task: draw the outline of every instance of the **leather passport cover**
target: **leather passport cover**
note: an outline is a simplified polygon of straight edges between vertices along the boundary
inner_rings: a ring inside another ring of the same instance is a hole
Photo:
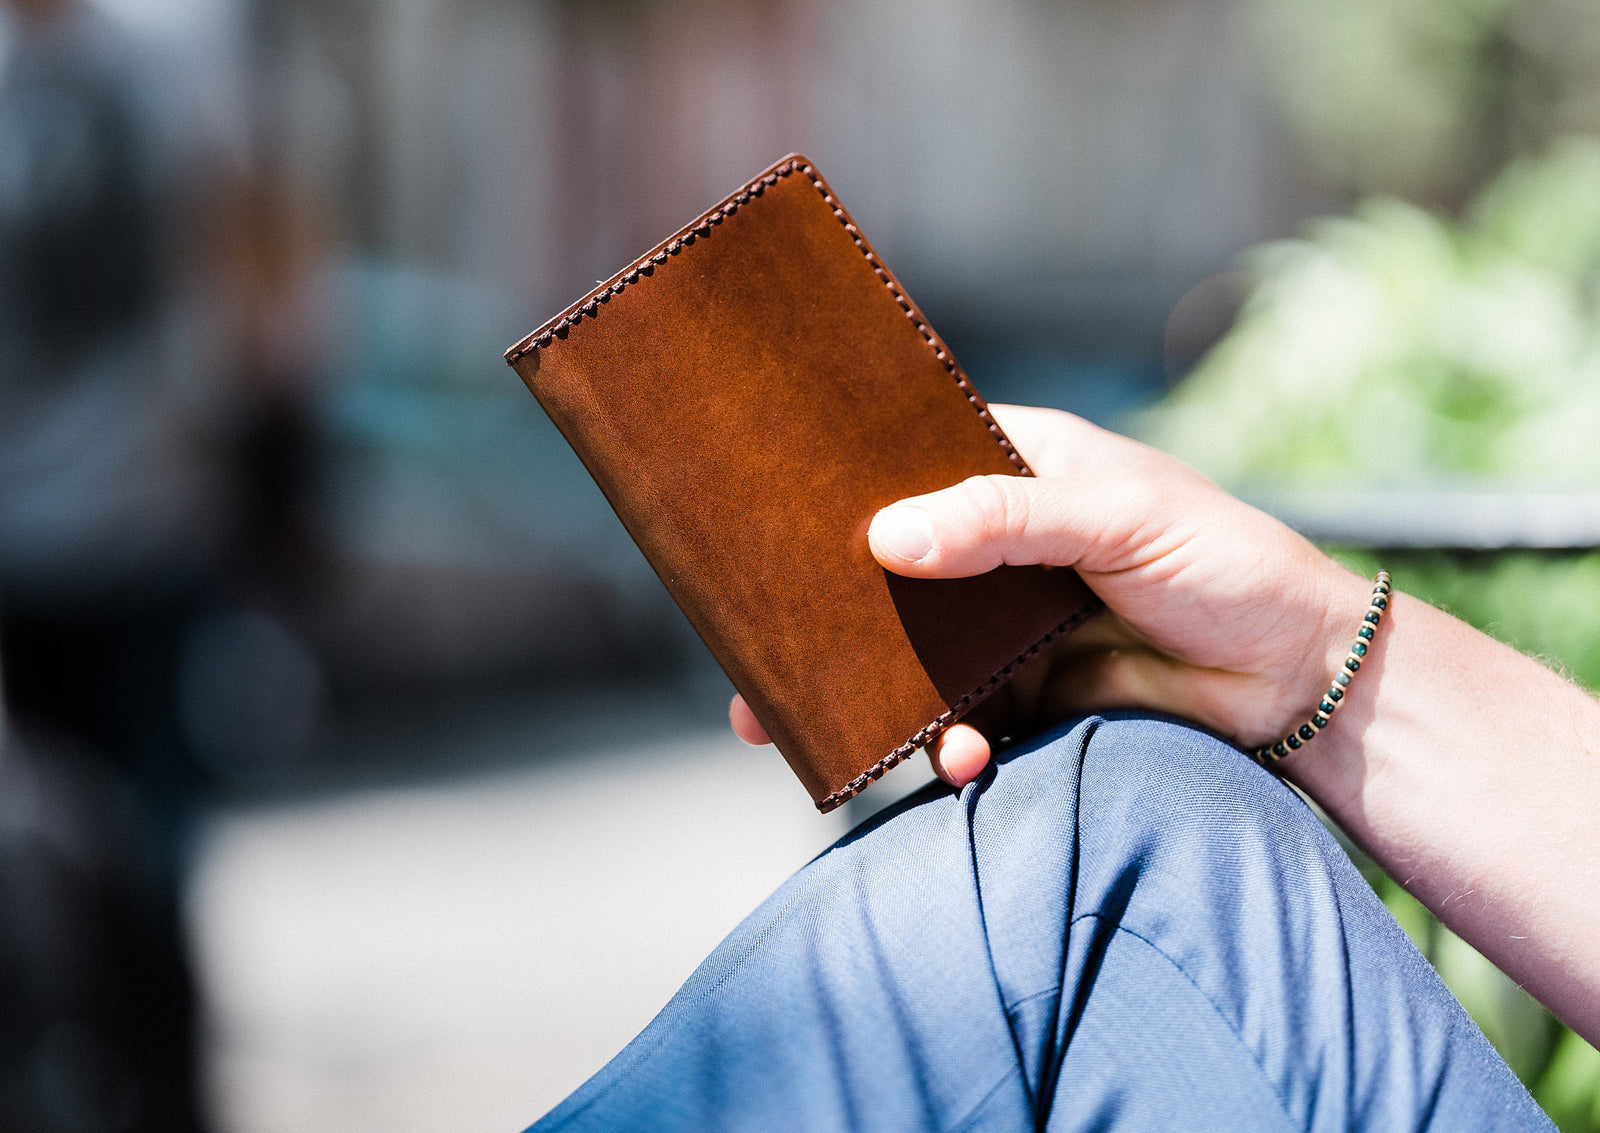
[[[806,158],[781,161],[512,348],[506,356],[586,465],[662,580],[823,812],[851,797],[990,695],[1029,657],[1092,613],[1099,605],[1071,570],[1008,566],[970,580],[908,580],[883,571],[867,550],[867,524],[881,506],[985,473],[1031,474],[955,361]]]

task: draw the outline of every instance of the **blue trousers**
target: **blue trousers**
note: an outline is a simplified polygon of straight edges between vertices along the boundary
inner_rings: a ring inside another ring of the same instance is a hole
[[[1218,740],[1180,724],[1139,717],[1084,719],[1006,754],[963,791],[932,786],[855,830],[797,873],[719,946],[641,1035],[534,1128],[538,1130],[1113,1130],[1552,1129],[1551,1125],[1313,815],[1285,785]]]

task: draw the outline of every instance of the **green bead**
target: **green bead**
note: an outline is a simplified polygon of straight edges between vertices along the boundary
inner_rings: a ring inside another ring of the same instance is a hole
[[[1358,641],[1352,645],[1352,653],[1359,657],[1365,657],[1368,651],[1368,645],[1363,641]]]
[[[1360,660],[1356,657],[1352,656],[1346,658],[1344,664],[1346,669],[1351,673],[1358,671],[1361,665]]]
[[[1320,711],[1312,717],[1311,722],[1318,730],[1326,727],[1330,721],[1330,716]]]
[[[1347,672],[1341,671],[1335,674],[1334,680],[1340,686],[1347,688],[1351,682],[1351,675]]]
[[[1331,715],[1336,709],[1337,705],[1334,698],[1326,696],[1319,702],[1319,713],[1326,715]]]
[[[1364,621],[1376,625],[1379,621],[1382,615],[1378,611],[1370,610],[1364,615]]]
[[[1387,598],[1380,594],[1374,596],[1371,604],[1381,610],[1387,609]]]
[[[1374,638],[1375,632],[1374,628],[1370,625],[1363,625],[1358,630],[1358,636],[1366,640],[1370,641]]]

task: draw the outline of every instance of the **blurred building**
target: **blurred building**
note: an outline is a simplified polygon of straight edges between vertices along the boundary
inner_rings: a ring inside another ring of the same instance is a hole
[[[1259,97],[1243,5],[1185,0],[977,3],[967,0],[753,0],[510,3],[434,0],[385,4],[345,2],[272,6],[283,135],[304,166],[328,177],[350,237],[362,247],[452,273],[508,294],[531,322],[562,305],[787,150],[811,155],[947,336],[977,348],[1116,360],[1136,383],[1158,373],[1163,329],[1176,300],[1250,242],[1285,230],[1316,203]]]

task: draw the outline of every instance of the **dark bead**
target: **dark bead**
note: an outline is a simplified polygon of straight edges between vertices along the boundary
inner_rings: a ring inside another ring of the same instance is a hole
[[[1303,740],[1308,741],[1314,739],[1316,735],[1316,729],[1309,723],[1302,725],[1298,731],[1299,737]]]
[[[1374,638],[1375,632],[1374,628],[1369,625],[1364,625],[1358,629],[1358,637],[1370,641]]]
[[[1329,689],[1326,694],[1327,699],[1334,701],[1336,703],[1342,699],[1344,692],[1340,685],[1334,683]]]
[[[1319,714],[1328,715],[1334,712],[1337,706],[1333,700],[1326,696],[1318,704]]]
[[[1318,713],[1313,716],[1311,722],[1316,728],[1321,729],[1326,727],[1330,721],[1329,716],[1319,711]]]
[[[1363,641],[1358,641],[1352,644],[1352,653],[1359,657],[1365,657],[1368,651],[1368,645]]]
[[[1364,621],[1376,625],[1379,621],[1382,615],[1378,611],[1370,610],[1364,615]]]
[[[1280,741],[1272,746],[1272,753],[1276,758],[1281,759],[1287,755],[1287,751],[1284,742]]]
[[[1345,667],[1349,672],[1353,673],[1359,670],[1361,663],[1357,657],[1346,657],[1345,663]]]
[[[1371,604],[1381,610],[1387,609],[1387,598],[1380,594],[1374,597]]]
[[[1289,750],[1298,750],[1303,746],[1301,741],[1296,734],[1289,734],[1283,742]]]
[[[1334,679],[1338,685],[1347,688],[1351,682],[1351,678],[1348,672],[1341,671],[1337,673]]]

